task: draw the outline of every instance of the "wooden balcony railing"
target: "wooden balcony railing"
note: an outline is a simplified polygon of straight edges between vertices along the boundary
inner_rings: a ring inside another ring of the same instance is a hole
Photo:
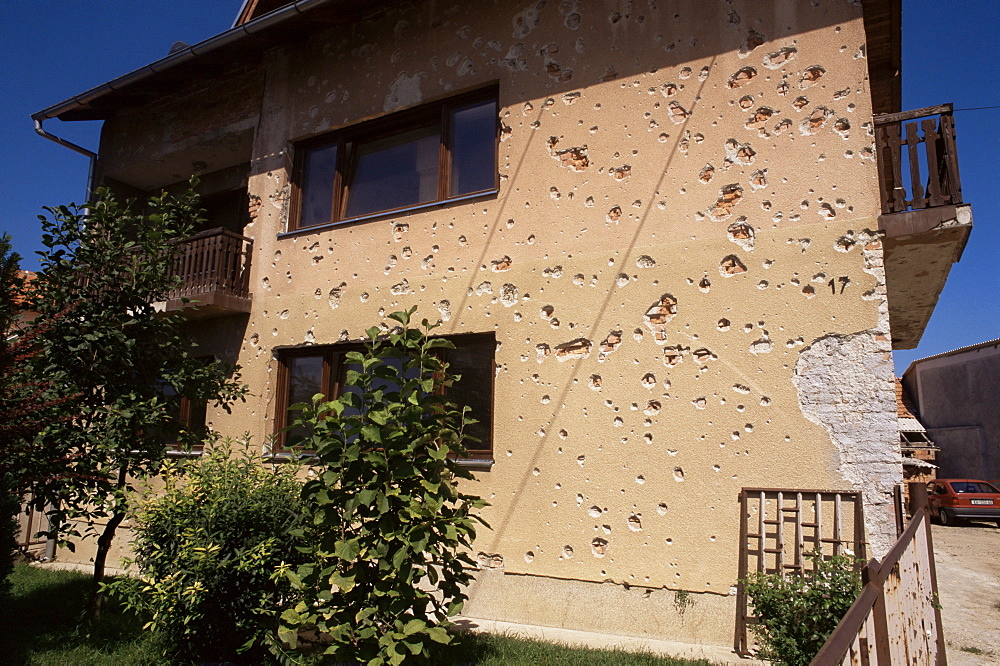
[[[249,299],[250,260],[252,249],[252,239],[222,228],[203,231],[183,241],[184,249],[177,260],[173,274],[183,277],[184,285],[168,293],[168,300],[182,299],[203,300],[197,297],[209,294],[220,294],[240,299]]]
[[[957,156],[952,104],[947,104],[898,113],[875,115],[874,120],[882,214],[891,214],[963,203]]]

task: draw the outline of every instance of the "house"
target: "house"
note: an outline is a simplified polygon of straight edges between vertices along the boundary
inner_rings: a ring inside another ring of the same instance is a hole
[[[909,506],[909,483],[927,484],[937,478],[935,462],[939,449],[928,437],[926,429],[915,413],[916,409],[906,392],[900,379],[896,377],[895,382],[897,413],[899,426],[901,451],[903,458],[903,491],[905,499],[904,506]]]
[[[891,349],[914,347],[971,229],[971,213],[962,201],[950,106],[900,111],[900,1],[589,0],[494,2],[248,0],[232,29],[34,115],[40,133],[51,119],[104,121],[93,178],[124,195],[182,186],[192,172],[200,172],[210,223],[189,244],[185,288],[163,307],[183,310],[204,353],[241,365],[253,396],[230,414],[208,412],[214,430],[263,442],[286,423],[287,406],[318,391],[338,393],[345,350],[393,311],[415,306],[458,345],[451,361],[466,378],[460,395],[483,423],[483,441],[466,462],[478,475],[473,490],[491,502],[475,549],[481,568],[464,612],[477,618],[727,645],[740,598],[737,580],[752,550],[763,568],[799,567],[802,553],[783,561],[782,543],[844,546],[850,538],[820,531],[820,491],[841,491],[863,547],[881,557],[895,538],[892,490],[903,479]]]
[[[994,339],[913,361],[903,374],[902,384],[913,399],[920,419],[926,427],[930,437],[940,448],[938,455],[939,477],[950,478],[1000,479],[1000,402],[997,398],[997,387],[1000,383],[1000,339]]]

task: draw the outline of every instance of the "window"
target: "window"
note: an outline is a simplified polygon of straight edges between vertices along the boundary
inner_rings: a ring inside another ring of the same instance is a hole
[[[204,442],[209,433],[207,422],[208,400],[179,394],[168,384],[164,381],[160,390],[168,401],[167,409],[170,422],[154,430],[154,434],[164,442],[171,451],[182,451],[201,452],[204,446]],[[205,365],[211,364],[216,359],[210,357],[198,357],[198,361]]]
[[[296,212],[289,230],[298,230],[368,218],[376,215],[493,192],[497,189],[497,142],[498,132],[497,89],[493,87],[399,113],[338,131],[297,145],[292,207]]]
[[[466,428],[466,433],[479,441],[466,443],[470,459],[489,459],[492,455],[492,421],[495,338],[493,334],[466,334],[448,338],[457,348],[438,350],[449,364],[449,371],[461,377],[449,391],[448,399],[457,404],[470,407],[471,416],[479,421]],[[345,381],[346,373],[351,366],[346,360],[346,353],[352,351],[364,351],[364,346],[359,344],[340,344],[330,346],[290,349],[279,352],[278,399],[279,408],[275,420],[276,433],[293,422],[297,412],[290,410],[291,405],[310,402],[314,394],[321,393],[330,398],[337,398],[348,388]],[[291,445],[304,436],[304,431],[294,429],[280,434],[279,444],[283,447]]]

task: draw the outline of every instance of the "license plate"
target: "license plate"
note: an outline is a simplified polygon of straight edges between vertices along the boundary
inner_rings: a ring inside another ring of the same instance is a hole
[[[972,499],[970,504],[977,505],[993,505],[993,500],[989,499]]]

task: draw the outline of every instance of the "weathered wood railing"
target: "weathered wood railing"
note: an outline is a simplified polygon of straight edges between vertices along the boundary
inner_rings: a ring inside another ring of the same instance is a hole
[[[946,657],[939,605],[929,517],[926,507],[926,488],[920,497],[913,498],[921,508],[917,509],[911,522],[881,563],[872,558],[862,571],[862,592],[813,661],[812,666],[888,666],[896,664],[946,665]]]
[[[953,109],[951,103],[904,112],[876,115],[874,119],[875,141],[880,189],[882,214],[888,214],[963,203],[955,139]],[[921,163],[926,169],[926,174],[922,174]]]
[[[863,559],[866,555],[866,547],[861,493],[854,491],[842,491],[803,489],[743,488],[740,493],[740,545],[736,599],[737,611],[734,648],[739,655],[750,655],[750,644],[748,629],[759,620],[750,613],[744,582],[752,571],[760,573],[802,574],[810,565],[815,571],[819,563],[805,556],[817,551],[826,555],[845,555],[849,551]]]
[[[212,292],[219,292],[241,298],[249,298],[249,271],[252,246],[252,239],[222,228],[217,228],[200,233],[183,241],[183,250],[178,257],[173,273],[184,279],[183,285],[168,293],[168,299],[190,298]]]

